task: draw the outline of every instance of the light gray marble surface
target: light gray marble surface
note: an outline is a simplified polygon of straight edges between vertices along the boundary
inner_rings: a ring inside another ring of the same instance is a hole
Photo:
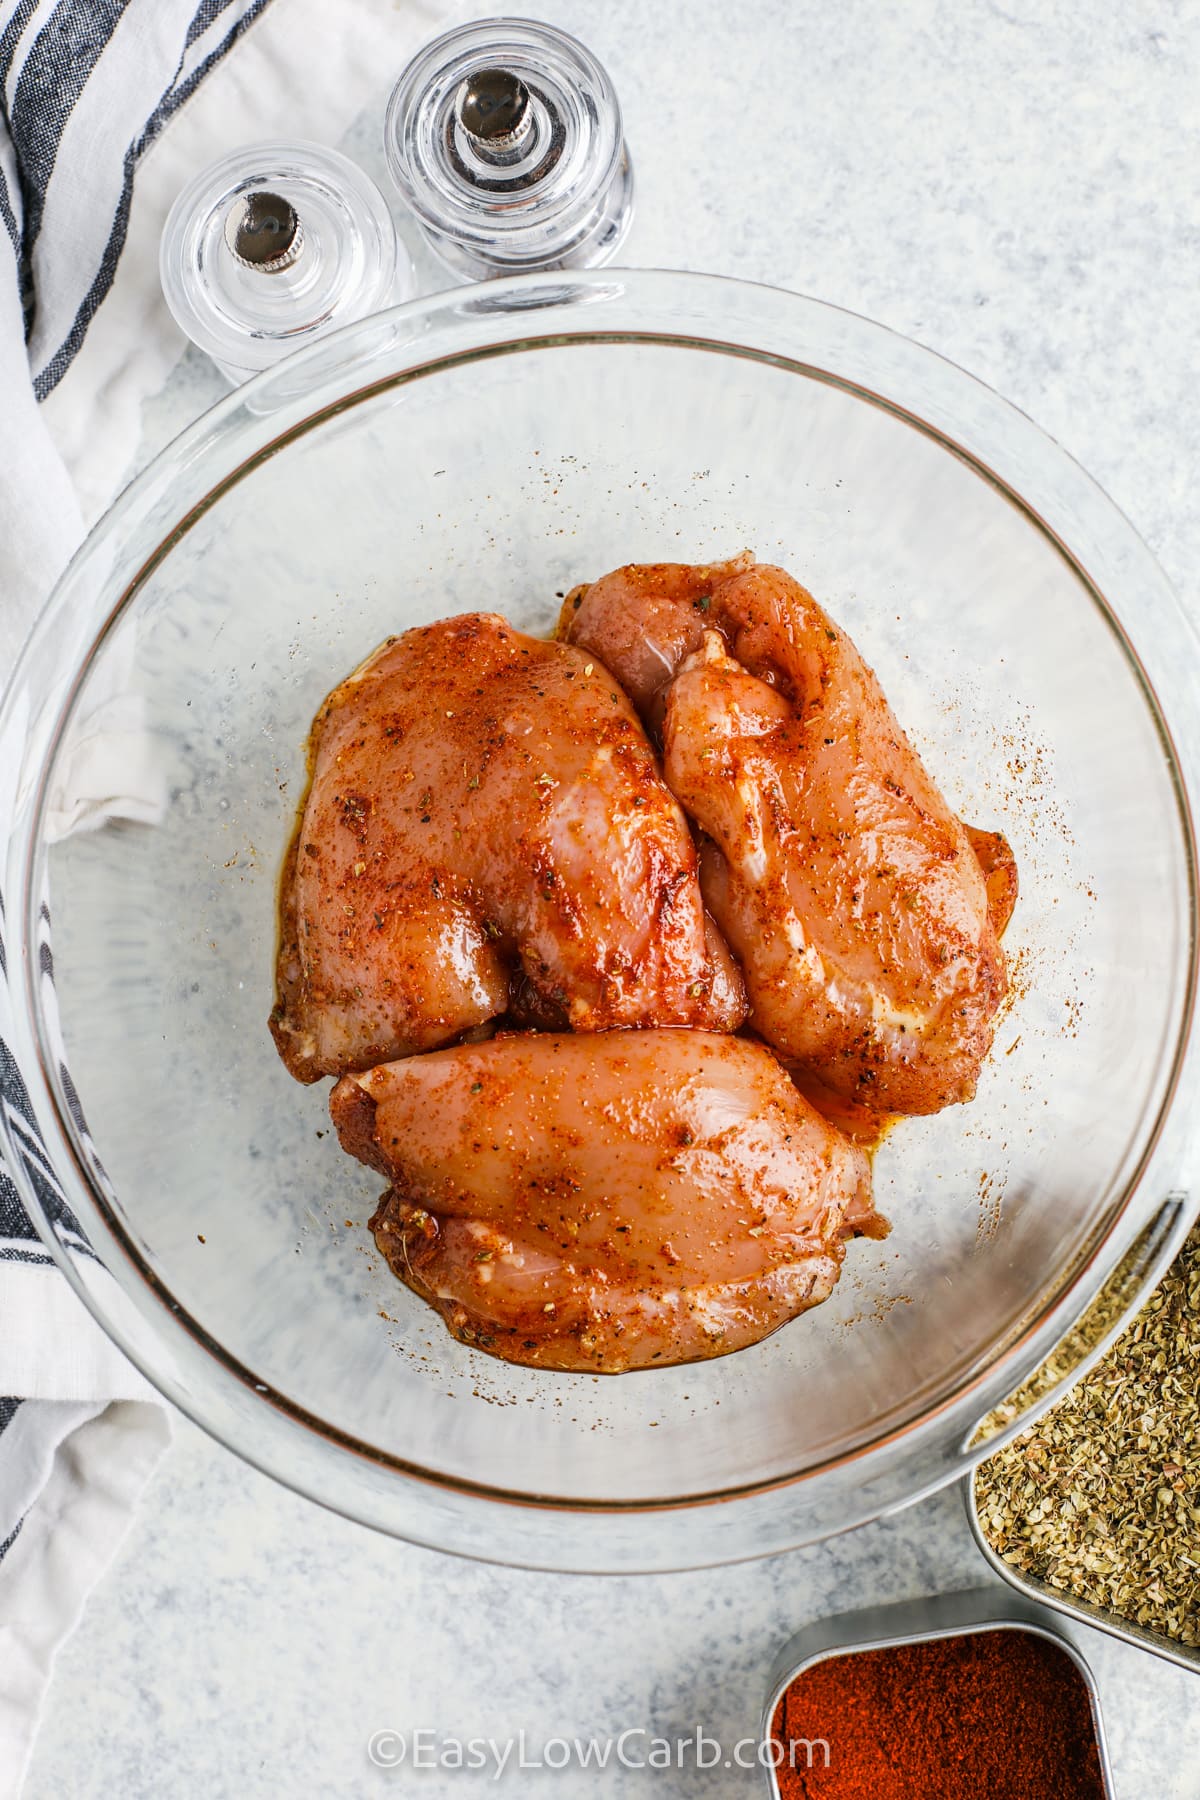
[[[1200,202],[1200,11],[1193,0],[1072,7],[1059,0],[846,0],[841,5],[612,0],[601,10],[571,0],[532,9],[586,38],[610,66],[623,100],[640,189],[629,263],[708,269],[791,287],[870,315],[944,352],[1020,404],[1090,469],[1141,529],[1191,609],[1200,609],[1200,406]],[[698,1727],[727,1745],[755,1730],[768,1669],[781,1642],[805,1621],[833,1610],[971,1584],[983,1574],[954,1494],[815,1550],[740,1569],[657,1578],[564,1578],[469,1565],[378,1538],[273,1487],[184,1423],[119,1558],[59,1661],[27,1791],[30,1800],[119,1795],[121,1799],[471,1793],[471,1774],[375,1770],[366,1751],[372,1732],[427,1727],[443,1735],[604,1736],[630,1727],[677,1737]],[[1192,1676],[1086,1630],[1077,1635],[1100,1680],[1120,1800],[1193,1800],[1200,1792],[1200,1691]],[[733,1796],[761,1791],[753,1772],[681,1770],[506,1774],[539,1792]],[[221,391],[210,367],[190,354],[145,414],[146,456]],[[346,146],[381,175],[374,118]]]

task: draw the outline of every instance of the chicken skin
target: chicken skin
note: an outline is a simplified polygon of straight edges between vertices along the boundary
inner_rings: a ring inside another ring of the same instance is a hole
[[[1016,870],[1009,847],[997,833],[969,833],[947,806],[897,723],[874,675],[849,639],[795,579],[746,555],[725,564],[627,566],[567,596],[558,632],[606,662],[662,744],[666,781],[702,834],[701,879],[705,900],[742,965],[751,1004],[750,1025],[808,1083],[882,1112],[926,1114],[972,1097],[1008,978],[998,936],[1016,898]]]
[[[584,1032],[676,1024],[732,1031],[747,1011],[740,974],[703,906],[694,843],[636,715],[605,669],[581,650],[524,636],[496,614],[469,614],[413,630],[389,641],[331,693],[319,712],[310,741],[311,786],[284,873],[273,1036],[288,1070],[301,1081],[358,1070],[446,1043],[501,1017]]]
[[[343,1148],[385,1175],[392,1184],[371,1221],[378,1247],[401,1280],[438,1310],[455,1336],[507,1360],[553,1369],[608,1373],[719,1356],[757,1341],[830,1294],[850,1235],[884,1236],[888,1225],[871,1207],[868,1160],[806,1103],[769,1051],[749,1040],[690,1029],[576,1035],[547,1033],[510,1034],[388,1064],[338,1081],[330,1109]]]

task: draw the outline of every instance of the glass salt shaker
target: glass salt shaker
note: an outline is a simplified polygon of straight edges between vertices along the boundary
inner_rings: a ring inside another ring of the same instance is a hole
[[[388,204],[373,182],[348,157],[321,145],[299,142],[262,144],[237,150],[206,169],[178,195],[167,220],[160,245],[160,277],[167,304],[184,333],[212,358],[235,386],[297,347],[413,294],[412,264],[398,240]]]
[[[595,266],[610,259],[622,244],[633,214],[633,173],[615,90],[604,68],[580,42],[545,23],[501,17],[451,30],[424,48],[405,70],[390,97],[383,135],[391,175],[435,255],[452,272],[471,281],[502,274]]]

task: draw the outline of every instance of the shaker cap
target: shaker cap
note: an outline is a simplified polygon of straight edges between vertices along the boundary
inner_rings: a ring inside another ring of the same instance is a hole
[[[165,299],[180,328],[235,380],[271,365],[289,350],[411,295],[411,269],[399,248],[388,204],[373,182],[349,159],[322,145],[297,142],[263,144],[239,149],[205,169],[179,194],[166,221],[160,248],[160,273]]]
[[[435,253],[449,267],[470,279],[494,273],[596,265],[612,256],[623,239],[632,213],[632,168],[622,135],[620,108],[610,78],[591,52],[569,35],[539,21],[503,18],[481,21],[448,32],[424,48],[407,67],[391,95],[385,122],[385,150],[392,177]]]

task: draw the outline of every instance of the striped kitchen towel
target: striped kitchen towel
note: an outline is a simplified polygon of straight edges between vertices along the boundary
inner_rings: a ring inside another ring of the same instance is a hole
[[[6,681],[29,625],[87,528],[128,478],[141,441],[142,411],[186,348],[162,302],[157,279],[157,244],[169,204],[197,170],[239,144],[289,136],[337,143],[361,113],[381,118],[388,85],[421,42],[450,22],[440,0],[167,0],[0,0],[0,687]],[[142,1486],[168,1440],[167,1412],[140,1375],[95,1325],[43,1247],[29,1216],[32,1208],[55,1220],[71,1255],[90,1256],[46,1156],[11,1043],[0,893],[0,1098],[13,1165],[0,1168],[0,1800],[20,1791],[55,1650],[75,1624],[88,1592],[116,1549]],[[92,734],[98,752],[72,771],[73,791],[54,800],[62,831],[103,828],[110,819],[151,819],[160,800],[118,694]],[[16,781],[17,746],[0,744],[0,848],[7,833],[6,781]]]
[[[10,0],[0,7],[0,491],[0,673],[7,674],[21,638],[84,531],[84,518],[74,484],[42,416],[41,403],[62,384],[115,280],[128,231],[138,162],[168,121],[267,3],[261,0]],[[0,1796],[19,1792],[55,1650],[77,1620],[87,1593],[111,1558],[142,1486],[168,1440],[167,1415],[142,1379],[93,1323],[41,1245],[13,1175],[83,1255],[88,1254],[42,1146],[5,1027],[6,982],[0,1013],[0,1100],[18,1168],[0,1167]],[[142,814],[155,797],[135,791],[141,767],[135,755],[129,780],[117,775],[78,822]],[[0,980],[7,976],[0,912]],[[5,746],[9,775],[17,746]]]

